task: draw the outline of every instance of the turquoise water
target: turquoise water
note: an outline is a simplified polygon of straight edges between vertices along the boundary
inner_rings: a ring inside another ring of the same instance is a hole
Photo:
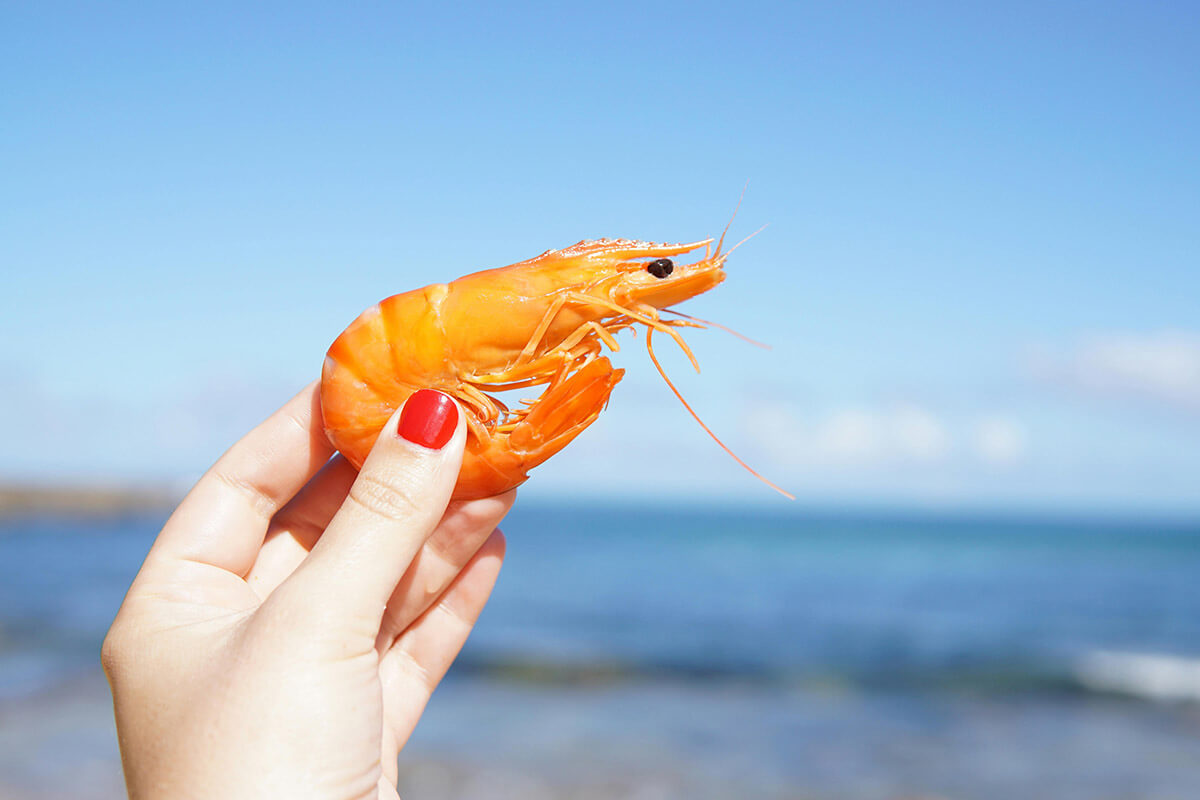
[[[1136,522],[680,510],[599,506],[577,510],[519,505],[504,524],[510,548],[499,586],[459,663],[438,693],[412,745],[414,759],[488,765],[501,774],[534,774],[566,784],[619,763],[626,773],[680,788],[675,797],[749,793],[753,796],[890,797],[917,789],[964,797],[1044,796],[1063,797],[1185,797],[1200,791],[1200,678],[1196,698],[1163,703],[1136,668],[1099,682],[1087,666],[1095,660],[1167,656],[1186,667],[1200,660],[1200,524]],[[102,636],[162,519],[148,516],[104,521],[28,518],[0,524],[0,701],[21,701],[93,673]]]
[[[1200,525],[970,518],[870,517],[597,507],[581,510],[518,506],[504,523],[510,551],[498,588],[459,666],[459,674],[499,672],[548,678],[653,676],[695,681],[738,680],[780,685],[824,680],[879,687],[955,687],[1010,691],[1074,687],[1079,663],[1096,651],[1161,653],[1200,658]],[[109,520],[26,518],[0,523],[0,694],[20,692],[92,661],[111,617],[162,520],[155,516]]]
[[[1022,520],[786,515],[622,509],[583,511],[518,508],[509,521],[510,556],[500,588],[468,656],[474,664],[524,660],[580,667],[608,664],[616,670],[704,680],[724,677],[776,683],[832,679],[870,686],[971,686],[1011,690],[1072,684],[1079,660],[1098,650],[1139,651],[1200,656],[1200,526],[1053,522]]]

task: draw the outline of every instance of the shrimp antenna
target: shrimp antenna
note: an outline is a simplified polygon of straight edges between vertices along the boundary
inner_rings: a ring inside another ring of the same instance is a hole
[[[661,310],[670,313],[691,321],[704,325],[720,329],[754,346],[769,350],[772,349],[771,345],[758,341],[722,324],[683,313],[671,308],[665,308]]]
[[[683,397],[667,375],[655,355],[651,341],[653,330],[650,326],[646,328],[646,341],[648,352],[653,363],[659,373],[673,393],[689,413],[717,444],[741,466],[765,484],[791,500],[795,500],[795,496],[764,477],[748,465],[717,437],[713,431],[704,423]]]
[[[765,223],[758,229],[738,242],[726,253],[726,258],[730,255],[739,247],[756,236],[768,227],[769,223]]]
[[[713,258],[720,254],[722,244],[726,234],[732,223],[736,217],[748,186],[749,181],[747,180],[742,189],[738,202],[732,215],[729,221],[725,227],[719,240]]]

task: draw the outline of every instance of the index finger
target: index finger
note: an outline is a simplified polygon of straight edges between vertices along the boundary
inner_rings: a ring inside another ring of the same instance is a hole
[[[323,432],[317,383],[313,382],[228,450],[195,485],[169,519],[152,548],[149,560],[159,558],[183,559],[204,563],[244,576],[253,565],[272,516],[305,485],[328,460],[334,449]]]

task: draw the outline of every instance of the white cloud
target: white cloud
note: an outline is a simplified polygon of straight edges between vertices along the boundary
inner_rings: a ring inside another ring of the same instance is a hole
[[[882,453],[884,435],[879,421],[875,415],[861,410],[852,409],[836,412],[818,424],[812,437],[815,453],[834,461],[866,461],[876,459]]]
[[[782,404],[765,404],[747,417],[747,433],[757,446],[783,465],[862,467],[883,465],[934,464],[944,462],[953,449],[952,439],[944,422],[929,410],[910,405],[877,409],[854,407],[834,410],[807,420],[798,408]]]
[[[950,438],[943,423],[930,413],[917,407],[905,407],[899,409],[893,414],[890,422],[892,439],[898,451],[915,461],[926,463],[942,461],[950,450]]]
[[[975,427],[974,436],[974,449],[979,458],[986,463],[1001,466],[1010,465],[1021,460],[1025,453],[1027,439],[1024,428],[1015,420],[1002,416],[992,416],[980,420]]]
[[[743,432],[750,442],[766,454],[772,461],[785,466],[794,466],[808,460],[808,452],[812,445],[812,433],[802,424],[799,410],[792,406],[777,402],[758,402],[742,419]]]
[[[1139,398],[1178,409],[1200,413],[1200,333],[1184,331],[1161,331],[1153,333],[1113,333],[1095,337],[1065,355],[1043,356],[1036,361],[1034,369],[1042,375],[1092,393],[1110,396]]]

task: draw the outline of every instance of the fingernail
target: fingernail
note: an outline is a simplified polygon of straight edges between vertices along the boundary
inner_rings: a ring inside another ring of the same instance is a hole
[[[404,439],[430,449],[440,449],[450,440],[457,426],[458,411],[456,406],[449,396],[435,390],[422,389],[410,396],[400,415],[397,432]]]

